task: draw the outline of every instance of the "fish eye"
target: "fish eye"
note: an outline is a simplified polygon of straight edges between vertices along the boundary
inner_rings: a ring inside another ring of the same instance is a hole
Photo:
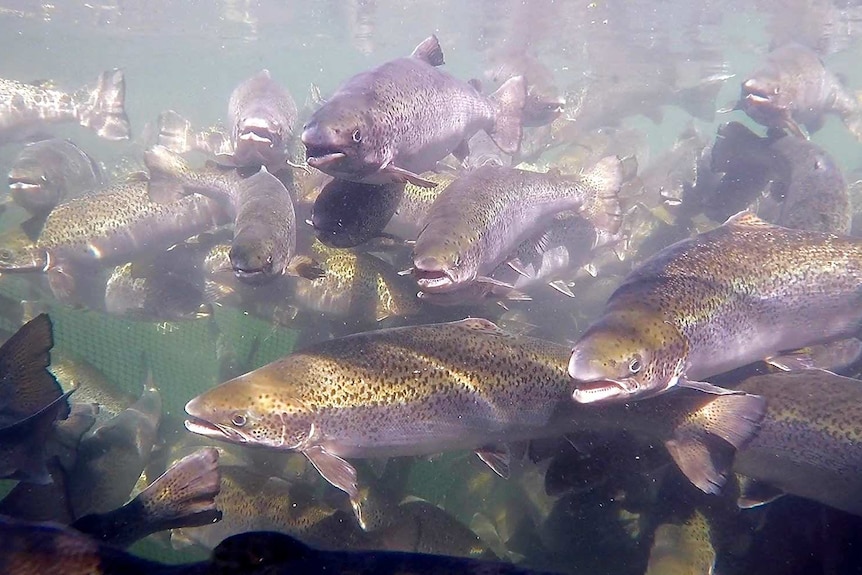
[[[240,412],[235,412],[231,417],[231,422],[234,426],[239,427],[243,427],[247,422],[247,418],[244,414]]]
[[[8,249],[0,249],[0,259],[2,259],[7,260],[12,259],[13,255],[12,251]]]
[[[359,129],[356,129],[352,134],[352,139],[355,143],[359,143],[362,141],[362,137],[361,133]]]
[[[642,367],[642,363],[639,357],[635,357],[630,360],[629,366],[629,370],[630,374],[636,374],[641,371]]]
[[[777,95],[778,94],[780,93],[780,87],[776,86],[773,90],[773,94]]]

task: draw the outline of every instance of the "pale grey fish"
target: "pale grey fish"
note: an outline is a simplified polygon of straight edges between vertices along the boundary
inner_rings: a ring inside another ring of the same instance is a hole
[[[124,109],[125,95],[125,82],[123,72],[117,69],[101,73],[95,88],[89,89],[85,88],[73,93],[7,79],[0,79],[0,144],[26,141],[45,133],[53,124],[76,122],[108,140],[127,140],[130,135],[130,125]]]
[[[467,154],[466,142],[479,130],[487,131],[504,153],[513,154],[518,150],[522,133],[521,118],[526,94],[523,77],[511,78],[489,97],[483,96],[472,86],[436,68],[443,64],[443,54],[436,37],[432,35],[418,46],[410,57],[393,60],[349,79],[314,113],[304,127],[301,139],[305,145],[308,164],[337,178],[377,184],[409,181],[426,187],[435,185],[417,175],[435,168],[438,161],[452,153],[462,160]]]

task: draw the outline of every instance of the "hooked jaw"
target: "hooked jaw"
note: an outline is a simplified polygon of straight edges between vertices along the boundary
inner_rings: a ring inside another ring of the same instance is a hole
[[[199,398],[195,398],[186,403],[185,410],[190,418],[184,421],[184,425],[187,430],[198,435],[214,439],[235,443],[248,443],[247,437],[233,428],[211,422],[200,416],[204,410],[200,403]]]
[[[325,171],[326,167],[343,159],[347,156],[343,147],[336,141],[335,134],[330,130],[322,128],[317,124],[309,124],[304,129],[301,136],[301,140],[306,148],[306,159],[309,166]]]
[[[761,86],[754,79],[749,79],[742,84],[743,94],[744,94],[743,99],[754,104],[761,104],[768,103],[772,100],[773,92]]]
[[[423,292],[432,293],[441,293],[454,290],[457,286],[457,280],[450,266],[447,266],[441,259],[434,257],[423,257],[414,259],[414,267],[412,273],[416,281],[418,286]]]
[[[583,350],[576,347],[573,351],[568,367],[568,374],[578,382],[572,396],[575,401],[582,404],[613,401],[627,398],[633,392],[631,384],[624,380],[616,380],[608,379],[600,368],[602,364],[600,360],[592,358]]]

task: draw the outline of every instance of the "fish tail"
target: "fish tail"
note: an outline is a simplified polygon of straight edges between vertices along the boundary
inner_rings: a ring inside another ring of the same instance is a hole
[[[692,483],[706,493],[718,493],[724,484],[736,450],[742,449],[757,434],[760,424],[766,412],[766,401],[759,396],[744,394],[719,396],[703,406],[693,417],[682,424],[675,430],[673,438],[666,442],[666,447],[681,470]]]
[[[194,139],[192,132],[191,122],[173,110],[168,110],[159,114],[157,122],[158,135],[157,140],[158,144],[177,154],[185,153],[191,150]]]
[[[218,451],[211,446],[199,450],[177,462],[129,503],[119,509],[103,514],[91,514],[78,519],[72,526],[81,531],[117,546],[126,546],[150,534],[170,529],[206,525],[219,520],[222,514],[216,508],[215,498],[220,490],[220,474],[218,468]]]
[[[519,151],[523,131],[522,124],[522,119],[526,98],[526,85],[523,76],[517,76],[511,78],[501,85],[499,89],[489,96],[496,110],[493,130],[489,134],[497,146],[506,154],[514,155]]]
[[[717,111],[716,101],[718,94],[723,87],[726,76],[716,75],[702,80],[697,85],[676,90],[675,99],[676,104],[694,117],[707,122],[713,122]]]
[[[619,192],[626,172],[636,171],[636,163],[634,169],[628,164],[636,160],[632,157],[624,161],[615,156],[607,156],[592,167],[580,174],[580,182],[588,191],[588,195],[585,199],[580,213],[594,225],[597,231],[614,235],[620,228],[622,221],[622,210],[619,200]]]
[[[28,412],[22,411],[25,407],[19,407],[14,399],[7,402],[3,409],[8,413],[28,417],[51,405],[63,396],[63,390],[54,375],[47,369],[50,364],[50,351],[54,344],[52,322],[47,314],[41,313],[24,325],[0,347],[0,381],[11,382],[17,391],[16,395],[26,399],[32,404]],[[68,405],[59,418],[65,420],[69,413]]]
[[[150,199],[156,202],[169,202],[188,195],[183,186],[186,174],[190,172],[191,168],[184,158],[163,145],[155,145],[144,152],[144,162],[150,174],[148,189]]]
[[[118,69],[102,72],[95,88],[85,94],[78,106],[78,119],[80,124],[96,132],[98,136],[113,141],[129,139],[131,134],[130,123],[125,110],[125,81],[123,72]]]

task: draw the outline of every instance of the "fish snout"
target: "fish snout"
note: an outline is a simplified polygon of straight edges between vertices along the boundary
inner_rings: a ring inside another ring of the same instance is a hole
[[[574,401],[584,404],[610,401],[616,399],[624,399],[629,393],[623,383],[615,380],[608,379],[607,370],[602,360],[597,358],[587,350],[576,348],[573,351],[568,364],[568,374],[577,382],[572,394]]]
[[[430,292],[444,292],[453,289],[456,282],[451,269],[443,260],[435,256],[423,256],[414,259],[413,275],[418,285],[423,291]]]

